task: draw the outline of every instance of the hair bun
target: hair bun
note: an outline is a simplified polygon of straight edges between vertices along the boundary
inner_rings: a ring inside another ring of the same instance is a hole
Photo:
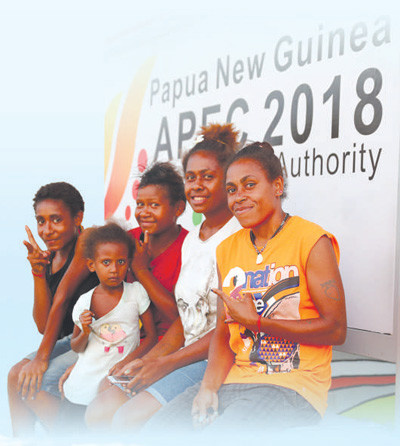
[[[259,146],[258,147],[262,148],[262,149],[270,151],[273,155],[275,153],[273,148],[270,143],[269,143],[265,141],[263,142],[258,142],[254,143]]]
[[[209,124],[211,125],[201,127],[201,130],[198,135],[202,135],[204,140],[212,140],[223,144],[236,149],[237,143],[237,139],[239,132],[235,130],[232,123],[231,123],[221,125],[219,124]]]

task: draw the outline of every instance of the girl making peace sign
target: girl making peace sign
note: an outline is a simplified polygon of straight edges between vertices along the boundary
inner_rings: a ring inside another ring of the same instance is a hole
[[[32,271],[34,286],[33,316],[39,332],[43,335],[54,300],[54,295],[74,256],[83,217],[84,203],[81,195],[76,188],[66,182],[56,182],[40,187],[33,200],[38,234],[45,244],[47,249],[41,250],[30,229],[26,227],[29,241],[23,241],[28,251],[28,258]],[[70,341],[73,328],[72,309],[80,294],[88,291],[99,283],[94,273],[87,276],[74,293],[66,309],[58,335],[58,339],[44,369],[41,367],[42,363],[37,356],[37,352],[31,353],[11,369],[8,379],[8,389],[10,410],[14,435],[33,432],[35,422],[38,417],[48,426],[54,421],[58,411],[58,401],[59,397],[58,382],[60,377],[68,367],[76,361],[77,355],[71,350]]]

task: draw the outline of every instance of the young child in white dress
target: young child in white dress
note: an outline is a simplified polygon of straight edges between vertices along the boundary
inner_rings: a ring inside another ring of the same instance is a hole
[[[88,235],[85,244],[85,254],[89,270],[97,273],[100,283],[95,289],[81,296],[75,305],[72,315],[75,324],[71,342],[71,348],[79,354],[79,358],[69,377],[64,384],[64,393],[67,399],[75,404],[88,405],[95,396],[100,382],[116,364],[120,366],[145,354],[156,342],[157,336],[150,308],[150,300],[144,288],[139,282],[129,283],[124,282],[125,277],[133,254],[134,246],[131,238],[121,227],[114,223],[92,229]],[[146,336],[140,343],[140,332],[139,319],[141,320]]]

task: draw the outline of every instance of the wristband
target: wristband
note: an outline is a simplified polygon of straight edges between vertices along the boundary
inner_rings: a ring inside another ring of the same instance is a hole
[[[262,318],[261,313],[258,317],[257,326],[258,330],[258,334],[260,334],[261,328],[261,316]]]
[[[39,274],[35,273],[32,269],[32,274],[33,276],[41,278],[45,277],[45,273]]]

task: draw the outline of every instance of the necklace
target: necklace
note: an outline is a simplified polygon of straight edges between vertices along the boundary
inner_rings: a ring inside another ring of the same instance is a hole
[[[267,245],[268,241],[275,237],[280,231],[283,227],[285,223],[288,219],[289,217],[289,213],[286,213],[285,216],[280,225],[270,238],[261,249],[258,249],[255,243],[255,236],[252,230],[250,230],[250,238],[253,246],[257,253],[256,263],[257,265],[263,262],[263,258],[262,254],[265,249]]]

